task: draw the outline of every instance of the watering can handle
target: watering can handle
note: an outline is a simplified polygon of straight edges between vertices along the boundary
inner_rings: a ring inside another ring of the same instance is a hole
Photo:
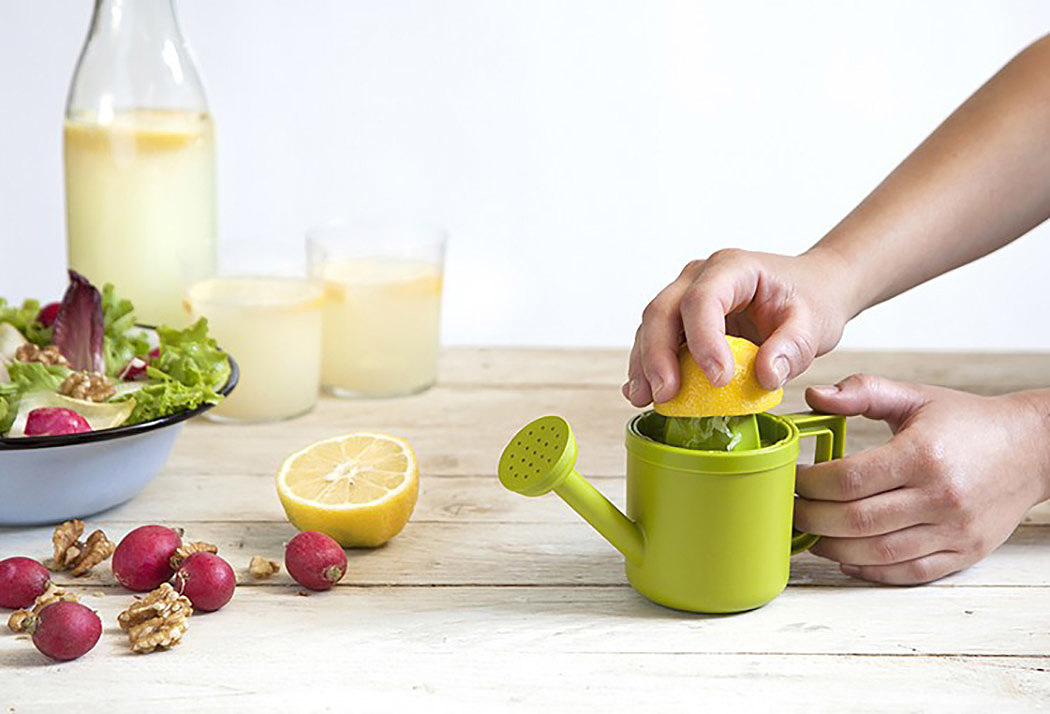
[[[801,437],[816,437],[814,463],[820,463],[843,457],[844,453],[846,422],[845,417],[811,412],[802,412],[782,415],[797,427]],[[795,555],[809,549],[819,540],[820,536],[794,531],[791,543],[791,554]]]

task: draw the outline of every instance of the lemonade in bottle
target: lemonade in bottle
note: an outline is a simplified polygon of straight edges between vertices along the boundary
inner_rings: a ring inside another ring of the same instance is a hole
[[[182,325],[186,318],[180,302],[187,286],[214,273],[216,258],[215,130],[197,73],[179,29],[171,0],[96,0],[91,28],[71,84],[64,128],[64,144],[68,264],[97,284],[111,282],[135,304],[142,322]]]

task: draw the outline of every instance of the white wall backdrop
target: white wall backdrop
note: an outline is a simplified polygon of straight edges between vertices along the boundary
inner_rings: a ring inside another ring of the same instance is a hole
[[[899,0],[760,2],[612,2],[608,0],[284,0],[182,0],[177,3],[219,126],[220,225],[223,242],[280,231],[297,241],[305,227],[337,214],[402,211],[443,222],[451,231],[443,333],[448,344],[627,345],[646,301],[689,260],[728,245],[787,253],[801,251],[835,223],[955,106],[1025,44],[1050,30],[1050,3],[1043,0]],[[90,18],[91,0],[0,0],[0,295],[58,295],[63,283],[64,235],[60,132],[66,88]],[[848,329],[844,344],[853,347],[1050,349],[1046,268],[1050,261],[1050,229],[1044,226],[1009,248],[865,314]]]

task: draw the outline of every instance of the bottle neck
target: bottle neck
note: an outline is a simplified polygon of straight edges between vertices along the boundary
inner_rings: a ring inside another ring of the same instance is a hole
[[[197,72],[179,26],[173,0],[96,0],[89,33],[71,85],[66,114],[72,115],[81,112],[96,113],[102,118],[116,110],[139,108],[180,109],[207,112],[207,105]]]
[[[182,41],[175,10],[173,0],[96,0],[91,25],[90,36],[147,33],[155,37]]]

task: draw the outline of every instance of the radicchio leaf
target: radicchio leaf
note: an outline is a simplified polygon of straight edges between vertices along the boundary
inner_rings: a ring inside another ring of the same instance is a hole
[[[54,325],[54,343],[76,371],[105,372],[105,359],[103,347],[104,329],[102,299],[100,292],[83,276],[73,270],[69,270],[70,284],[63,297]]]

